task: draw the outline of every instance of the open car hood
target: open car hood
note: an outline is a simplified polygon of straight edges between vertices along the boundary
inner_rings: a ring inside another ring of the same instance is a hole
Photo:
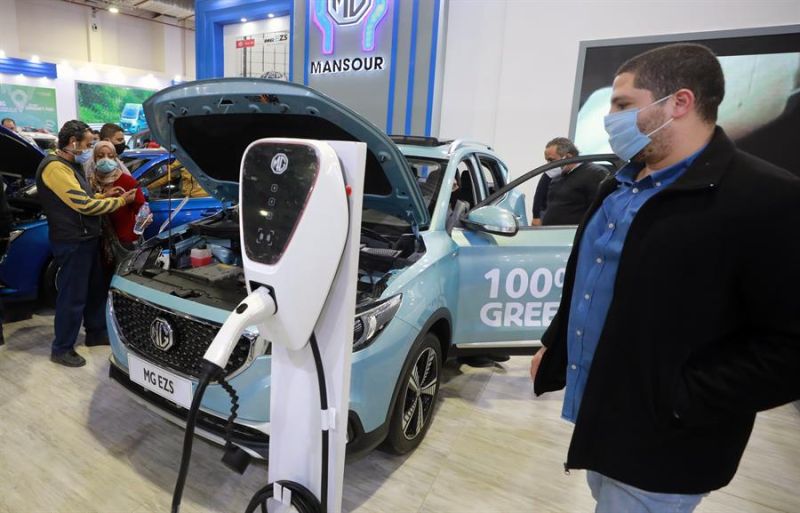
[[[20,175],[24,178],[34,178],[39,164],[44,159],[45,155],[38,147],[31,144],[14,132],[5,128],[0,125],[0,172],[8,174]]]
[[[362,141],[368,146],[364,191],[364,206],[394,215],[419,226],[428,224],[429,216],[413,172],[397,146],[378,128],[351,109],[312,89],[298,84],[268,79],[224,78],[184,83],[159,91],[145,102],[144,109],[153,139],[166,148],[171,148],[175,155],[200,182],[207,191],[222,201],[237,201],[241,158],[244,151],[252,141],[266,137],[289,137],[322,140]]]

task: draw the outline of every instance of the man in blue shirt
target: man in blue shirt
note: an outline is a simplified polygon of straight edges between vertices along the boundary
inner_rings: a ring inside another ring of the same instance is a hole
[[[750,435],[756,413],[800,398],[800,273],[800,236],[800,181],[786,171],[738,150],[716,124],[717,109],[724,96],[724,80],[719,62],[707,48],[693,44],[678,44],[653,49],[624,63],[614,79],[610,113],[604,121],[612,150],[628,164],[602,183],[585,224],[579,227],[567,268],[560,309],[542,339],[544,347],[532,360],[531,373],[537,395],[566,387],[562,416],[575,424],[565,469],[584,468],[599,513],[691,513],[707,493],[730,483]]]

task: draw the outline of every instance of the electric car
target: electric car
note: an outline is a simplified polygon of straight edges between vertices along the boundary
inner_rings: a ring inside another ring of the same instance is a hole
[[[112,348],[109,376],[130,391],[140,403],[181,425],[185,419],[204,353],[230,312],[247,294],[240,257],[238,182],[242,152],[252,141],[268,136],[366,142],[368,149],[358,279],[357,307],[353,321],[353,352],[348,437],[349,453],[363,453],[381,444],[394,453],[407,453],[420,443],[431,423],[445,359],[465,354],[532,354],[558,306],[575,227],[529,227],[523,195],[508,182],[508,169],[499,156],[486,145],[465,141],[443,142],[431,138],[389,137],[364,118],[338,102],[302,85],[263,79],[216,79],[178,85],[156,93],[144,106],[154,138],[164,146],[171,140],[176,156],[215,197],[233,205],[215,215],[153,239],[120,263],[109,294],[107,320]],[[269,334],[250,329],[240,338],[226,368],[227,379],[239,395],[238,415],[229,434],[225,429],[231,407],[228,393],[218,384],[209,385],[202,403],[196,432],[217,443],[233,442],[254,455],[267,456],[269,439],[270,367]],[[209,266],[191,267],[188,254],[196,248],[211,248],[216,258]],[[173,256],[168,270],[160,263],[167,248]],[[319,241],[319,252],[326,252],[324,239]]]

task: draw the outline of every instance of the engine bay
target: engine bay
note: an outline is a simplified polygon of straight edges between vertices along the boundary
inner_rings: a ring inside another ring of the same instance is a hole
[[[238,207],[233,207],[179,229],[170,235],[166,232],[146,242],[142,248],[121,256],[117,273],[131,280],[183,299],[188,299],[223,309],[233,309],[247,294],[242,264]],[[425,253],[421,237],[395,223],[386,225],[385,215],[365,211],[360,240],[357,293],[357,308],[377,300],[385,290],[394,274],[416,262]],[[170,248],[169,267],[164,267],[162,252]]]

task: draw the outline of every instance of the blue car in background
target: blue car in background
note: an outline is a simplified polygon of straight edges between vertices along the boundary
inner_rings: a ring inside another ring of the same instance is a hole
[[[38,200],[35,182],[35,173],[45,153],[13,132],[0,126],[0,170],[14,220],[7,255],[0,265],[0,298],[5,302],[20,302],[40,299],[45,304],[53,305],[57,290],[55,284],[58,268],[53,259],[48,236],[48,225]],[[173,173],[167,177],[167,166],[174,161],[165,150],[137,150],[123,153],[123,157],[133,176],[139,180],[153,210],[154,220],[145,233],[145,238],[156,235],[167,219],[171,204],[173,212],[185,201],[181,191],[191,191],[195,197],[188,198],[180,210],[173,214],[173,225],[177,226],[218,212],[223,203],[207,196],[201,197],[201,189],[184,183],[187,173],[182,173],[179,165],[173,165]]]

